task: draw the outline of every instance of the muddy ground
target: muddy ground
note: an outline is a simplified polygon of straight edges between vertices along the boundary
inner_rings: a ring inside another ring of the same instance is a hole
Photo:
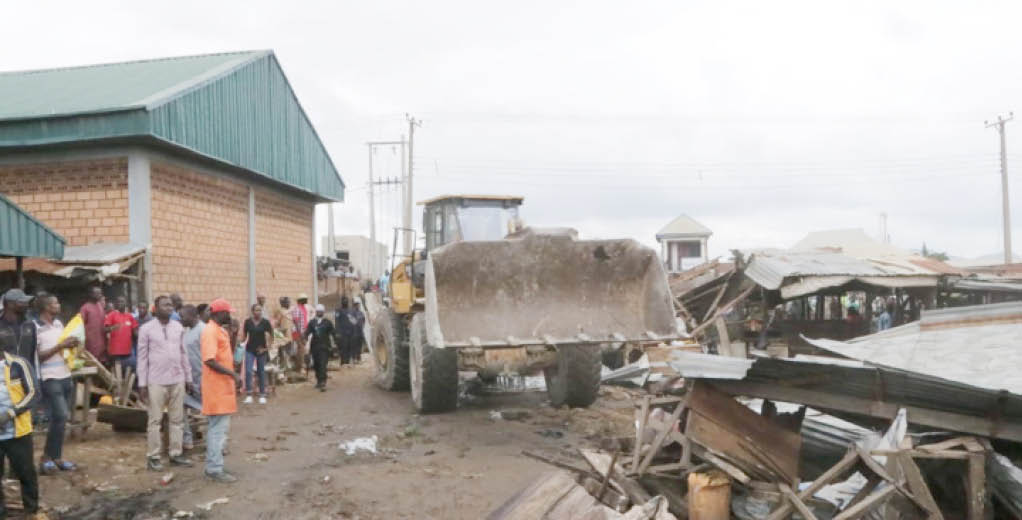
[[[233,485],[212,483],[202,476],[201,452],[192,454],[198,465],[184,470],[173,468],[174,478],[167,486],[160,483],[162,475],[144,470],[144,433],[115,433],[102,423],[89,431],[85,441],[70,440],[64,455],[84,467],[80,472],[41,478],[43,502],[53,518],[96,519],[135,519],[164,518],[191,513],[194,518],[297,519],[391,519],[414,518],[480,519],[518,490],[552,468],[521,454],[528,449],[572,460],[578,447],[599,445],[604,439],[631,434],[632,405],[627,392],[605,386],[596,407],[586,410],[552,409],[542,393],[479,396],[463,404],[456,413],[421,417],[413,413],[408,394],[384,392],[371,384],[371,367],[367,364],[330,372],[329,392],[320,393],[307,383],[281,386],[268,405],[245,405],[233,420],[226,467],[241,479]],[[348,455],[338,446],[344,441],[376,435],[379,453]],[[492,411],[511,411],[512,420],[492,418]],[[221,498],[229,499],[205,512],[200,506]],[[37,437],[37,451],[43,440]]]

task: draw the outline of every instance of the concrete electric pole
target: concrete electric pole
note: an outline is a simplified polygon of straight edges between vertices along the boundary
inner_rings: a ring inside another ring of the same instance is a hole
[[[1000,158],[1002,189],[1003,236],[1004,258],[1004,263],[1009,264],[1013,262],[1013,255],[1011,241],[1011,233],[1009,188],[1007,172],[1006,142],[1005,135],[1005,124],[1013,119],[1013,113],[1010,111],[1008,117],[998,116],[997,121],[993,122],[984,121],[987,128],[994,127],[998,129],[1000,140]]]
[[[407,114],[406,115],[409,127],[407,165],[404,181],[404,205],[402,225],[405,229],[404,234],[403,246],[405,254],[411,254],[414,248],[413,233],[407,231],[413,229],[413,209],[414,201],[413,180],[414,158],[413,152],[415,128],[420,126],[422,122]]]

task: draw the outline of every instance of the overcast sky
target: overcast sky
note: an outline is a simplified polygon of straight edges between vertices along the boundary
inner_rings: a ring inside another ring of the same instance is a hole
[[[977,256],[1001,251],[1001,210],[997,135],[983,121],[1022,106],[1022,69],[1017,64],[1022,42],[1022,4],[1015,2],[691,2],[551,1],[195,2],[7,2],[0,24],[0,70],[39,68],[248,49],[273,49],[348,186],[347,200],[336,211],[339,233],[368,234],[366,140],[395,139],[407,131],[405,112],[424,121],[415,138],[416,199],[448,192],[520,194],[526,197],[523,217],[537,226],[575,226],[587,238],[633,237],[652,246],[656,230],[683,212],[711,227],[710,255],[726,255],[729,249],[790,245],[810,230],[859,226],[876,235],[880,213],[887,213],[892,242],[911,249],[926,245],[956,256]],[[1009,162],[1022,167],[1022,121],[1008,125]],[[394,154],[379,150],[380,174],[395,177],[399,166]],[[1022,176],[1011,179],[1015,214],[1022,215]]]

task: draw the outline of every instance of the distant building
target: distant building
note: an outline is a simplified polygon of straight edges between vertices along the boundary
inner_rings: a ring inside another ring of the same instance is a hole
[[[335,235],[334,251],[330,251],[329,236],[322,237],[322,251],[325,256],[335,257],[335,252],[342,251],[348,252],[350,262],[361,275],[363,279],[376,279],[382,276],[385,270],[389,268],[387,246],[379,242],[375,242],[375,250],[369,238],[361,235]]]
[[[669,272],[681,272],[708,261],[707,250],[708,238],[712,235],[712,231],[707,227],[686,215],[680,215],[668,224],[657,233],[656,237],[661,247],[661,256]]]

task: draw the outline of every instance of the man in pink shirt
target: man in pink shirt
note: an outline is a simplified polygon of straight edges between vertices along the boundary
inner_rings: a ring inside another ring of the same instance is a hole
[[[291,314],[294,325],[293,338],[296,343],[298,370],[304,369],[308,374],[309,367],[306,361],[306,353],[305,330],[311,317],[313,316],[314,312],[308,304],[308,296],[304,293],[300,293],[297,298],[297,305],[291,310]]]
[[[162,443],[160,431],[164,407],[169,417],[169,452],[171,465],[191,466],[192,462],[183,453],[184,398],[186,390],[191,388],[190,377],[191,369],[183,343],[184,328],[180,322],[170,319],[174,310],[169,296],[160,296],[155,300],[156,318],[139,328],[137,352],[137,368],[139,392],[143,400],[148,402],[147,448],[147,468],[152,471],[163,471],[161,459]]]
[[[86,303],[81,306],[80,313],[84,322],[85,336],[85,348],[100,361],[105,363],[107,359],[106,332],[104,324],[106,314],[103,305],[103,294],[100,286],[94,286],[89,289]]]

